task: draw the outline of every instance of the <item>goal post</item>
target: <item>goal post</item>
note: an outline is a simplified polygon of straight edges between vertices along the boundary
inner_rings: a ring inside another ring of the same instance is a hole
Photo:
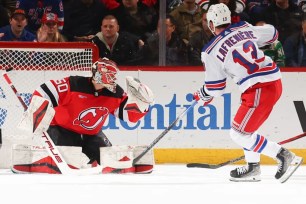
[[[3,72],[9,69],[13,69],[9,73],[10,77],[20,94],[25,103],[29,106],[29,101],[34,90],[41,84],[51,79],[60,79],[72,75],[91,76],[91,67],[94,62],[98,60],[99,56],[98,48],[93,43],[87,42],[42,43],[36,42],[0,42],[0,70],[1,74],[0,85],[0,126],[2,133],[2,147],[0,150],[0,168],[9,168],[11,165],[11,150],[13,144],[39,144],[31,135],[23,130],[16,128],[24,110],[14,93],[2,77]]]

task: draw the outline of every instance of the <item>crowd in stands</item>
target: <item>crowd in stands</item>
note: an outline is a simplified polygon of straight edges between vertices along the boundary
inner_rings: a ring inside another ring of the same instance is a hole
[[[100,57],[106,57],[115,61],[120,65],[159,65],[159,38],[161,33],[165,33],[165,57],[167,66],[201,66],[201,50],[213,37],[207,26],[206,13],[210,5],[223,2],[230,8],[233,23],[245,21],[253,25],[273,24],[279,32],[279,40],[270,45],[261,48],[265,54],[271,57],[281,67],[306,67],[306,14],[306,0],[166,0],[166,18],[164,22],[159,21],[160,0],[16,0],[0,0],[0,41],[26,41],[49,42],[75,42],[79,41],[95,43],[99,49]],[[166,32],[160,32],[163,27]]]

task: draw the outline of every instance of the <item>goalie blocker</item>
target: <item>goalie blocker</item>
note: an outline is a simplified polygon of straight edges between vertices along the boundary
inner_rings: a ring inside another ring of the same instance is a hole
[[[154,155],[152,150],[143,157],[133,166],[131,166],[133,159],[139,155],[147,146],[113,146],[111,147],[101,147],[100,150],[101,160],[100,162],[103,167],[102,173],[150,173],[153,171],[154,163]],[[44,146],[15,144],[12,151],[12,165],[11,170],[15,173],[38,173],[61,174],[59,169],[48,153]],[[97,165],[96,163],[92,164],[88,164],[89,160],[87,156],[82,153],[81,147],[57,146],[60,152],[71,168],[77,169],[90,168]]]

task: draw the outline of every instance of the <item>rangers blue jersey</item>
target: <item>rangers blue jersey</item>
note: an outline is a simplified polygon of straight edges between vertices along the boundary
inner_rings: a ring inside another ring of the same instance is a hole
[[[49,13],[51,12],[57,14],[59,22],[58,25],[59,30],[63,30],[64,20],[64,11],[63,7],[62,0],[18,0],[16,3],[16,8],[20,8],[24,10],[25,10],[28,20],[28,25],[27,27],[30,31],[35,32],[37,31],[41,24],[41,20],[44,13]]]

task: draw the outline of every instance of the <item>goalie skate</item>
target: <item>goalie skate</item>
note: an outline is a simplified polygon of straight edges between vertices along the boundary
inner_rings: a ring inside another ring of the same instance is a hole
[[[280,182],[283,183],[287,181],[297,169],[303,162],[303,158],[300,157],[295,155],[295,154],[284,148],[281,148],[280,152],[277,154],[277,158],[278,162],[279,163],[277,172],[275,176],[276,179],[279,179]]]
[[[256,182],[261,181],[261,177],[260,176],[261,172],[259,163],[248,163],[247,166],[238,167],[230,172],[230,177],[231,175],[230,181],[241,182]]]

